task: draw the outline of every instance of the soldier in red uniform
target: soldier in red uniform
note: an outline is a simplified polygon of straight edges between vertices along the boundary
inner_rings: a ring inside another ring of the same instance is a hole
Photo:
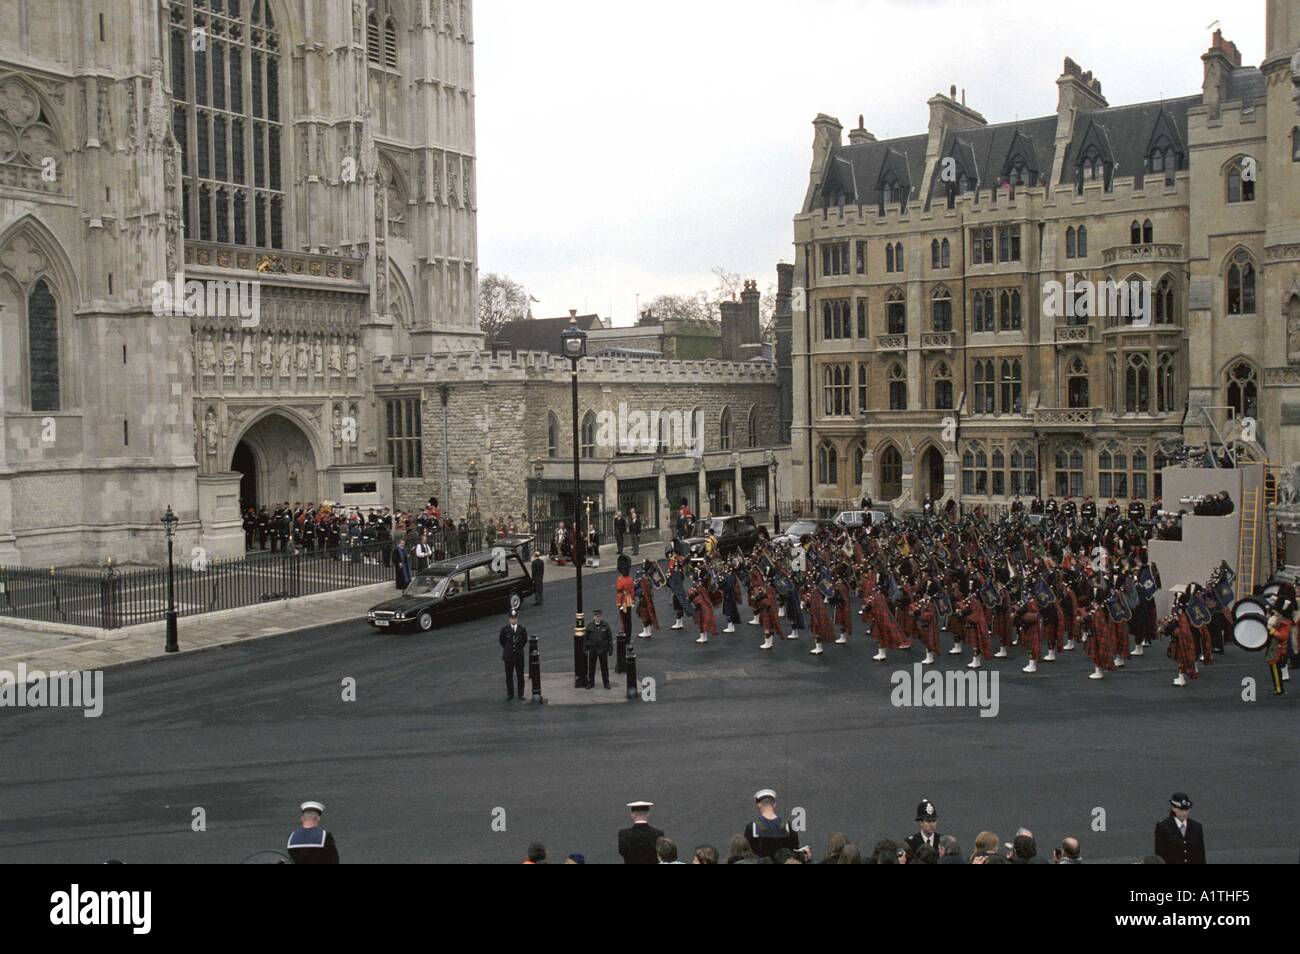
[[[975,584],[973,581],[971,592],[960,611],[963,618],[963,624],[967,641],[972,651],[972,660],[967,664],[967,668],[981,668],[982,660],[990,655],[991,645],[988,615]]]
[[[1112,624],[1109,614],[1101,600],[1097,598],[1088,612],[1088,623],[1091,634],[1086,644],[1087,652],[1094,665],[1094,672],[1088,677],[1095,680],[1103,679],[1105,671],[1114,671],[1116,666],[1112,632]]]
[[[823,644],[832,642],[834,638],[834,628],[830,607],[818,585],[808,584],[803,587],[802,600],[809,613],[810,627],[814,640],[814,646],[809,654],[820,655],[824,653]]]
[[[930,665],[935,662],[939,651],[939,634],[940,630],[938,614],[931,596],[927,595],[921,598],[917,607],[917,625],[920,638],[926,649],[926,655],[922,661],[922,665]]]
[[[852,594],[849,586],[844,579],[840,577],[835,584],[834,613],[836,626],[839,630],[839,634],[835,641],[838,644],[846,644],[852,630]]]
[[[636,581],[636,611],[643,625],[642,631],[637,635],[641,638],[652,638],[653,633],[659,629],[653,594],[654,588],[651,578],[644,571]]]
[[[1026,601],[1017,615],[1016,625],[1020,642],[1029,654],[1029,661],[1022,671],[1028,673],[1037,672],[1037,664],[1040,658],[1042,638],[1042,629],[1040,608],[1036,599],[1030,593]]]
[[[878,651],[872,660],[883,662],[886,658],[886,650],[901,648],[903,641],[902,635],[890,609],[884,592],[877,589],[872,595],[868,604],[863,607],[863,617],[869,616],[872,622],[871,633],[878,643]]]
[[[718,635],[718,629],[712,601],[708,586],[701,575],[697,573],[687,591],[687,598],[694,608],[694,617],[696,624],[701,632],[695,643],[708,643],[708,635]]]
[[[764,650],[773,650],[773,641],[783,636],[780,620],[777,595],[769,580],[765,579],[751,590],[751,601],[757,611],[764,634],[764,641],[760,648]]]

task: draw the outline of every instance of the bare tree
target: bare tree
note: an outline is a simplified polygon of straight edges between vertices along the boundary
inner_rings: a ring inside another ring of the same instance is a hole
[[[489,272],[479,280],[479,317],[480,327],[487,335],[489,342],[494,339],[502,326],[507,322],[533,318],[530,305],[533,300],[522,284],[512,280],[507,276]]]

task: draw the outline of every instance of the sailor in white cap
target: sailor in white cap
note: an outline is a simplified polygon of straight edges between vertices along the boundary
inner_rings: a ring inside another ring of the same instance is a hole
[[[649,824],[649,815],[653,802],[639,800],[627,803],[627,808],[631,816],[632,826],[619,830],[618,837],[619,852],[625,864],[658,864],[658,858],[655,848],[655,841],[665,833]]]
[[[290,856],[296,864],[339,864],[339,856],[333,835],[320,825],[324,809],[323,803],[315,801],[306,801],[300,805],[301,817],[301,824],[290,836],[287,847]]]
[[[800,849],[798,835],[776,810],[777,795],[773,789],[765,788],[756,792],[754,797],[758,813],[756,819],[746,827],[745,836],[755,855],[761,858],[771,858],[779,851],[784,848],[810,855],[810,849]]]

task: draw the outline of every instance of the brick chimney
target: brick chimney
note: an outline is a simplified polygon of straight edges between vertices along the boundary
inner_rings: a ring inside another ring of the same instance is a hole
[[[951,85],[949,95],[938,93],[927,101],[930,112],[926,153],[927,180],[922,184],[921,196],[930,196],[932,178],[937,174],[943,144],[950,132],[963,129],[987,125],[985,118],[978,112],[966,105],[964,91],[959,101],[956,86]]]
[[[809,208],[812,199],[821,185],[831,151],[842,145],[842,126],[836,118],[823,114],[819,114],[813,121],[814,129],[813,153],[810,171],[810,182],[804,201],[804,209]]]
[[[727,361],[741,361],[741,347],[744,341],[743,337],[745,320],[743,303],[732,300],[719,302],[721,333],[721,359]]]
[[[1066,57],[1063,64],[1063,70],[1056,82],[1058,86],[1058,122],[1056,130],[1053,169],[1061,169],[1065,152],[1073,135],[1077,114],[1081,111],[1108,107],[1108,103],[1103,95],[1100,81],[1094,77],[1091,71],[1085,71],[1070,58]]]
[[[1234,42],[1225,39],[1220,29],[1216,29],[1212,37],[1211,46],[1202,57],[1204,67],[1203,90],[1203,100],[1213,118],[1218,116],[1222,102],[1227,98],[1228,80],[1233,70],[1240,67],[1242,62],[1240,53]]]
[[[850,131],[848,135],[849,141],[851,145],[857,145],[877,141],[876,136],[864,128],[864,118],[860,113],[858,127]]]

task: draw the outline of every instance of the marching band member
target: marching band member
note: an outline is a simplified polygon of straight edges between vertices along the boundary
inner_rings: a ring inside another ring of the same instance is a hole
[[[777,605],[777,593],[769,580],[764,579],[761,583],[753,588],[751,604],[757,609],[764,635],[764,642],[759,648],[765,650],[773,650],[773,640],[783,636]]]
[[[939,650],[939,634],[940,630],[938,612],[934,604],[932,594],[927,593],[918,603],[917,614],[917,625],[919,637],[926,649],[926,655],[922,661],[922,665],[931,665],[936,661]]]
[[[823,644],[832,642],[834,638],[832,616],[824,596],[818,584],[805,584],[802,592],[803,604],[808,610],[810,630],[814,638],[814,646],[809,654],[820,655],[824,653]]]
[[[709,635],[718,635],[718,630],[712,602],[708,586],[700,571],[696,571],[693,577],[692,583],[687,592],[687,599],[693,605],[695,623],[701,632],[695,643],[707,643]]]
[[[668,557],[668,585],[673,597],[673,608],[675,616],[675,620],[670,629],[678,630],[684,628],[684,617],[689,600],[685,585],[685,558],[675,551]]]
[[[1027,590],[1025,602],[1017,615],[1016,627],[1022,642],[1030,656],[1029,661],[1022,671],[1026,673],[1036,673],[1042,640],[1041,616],[1039,605],[1031,590]]]
[[[1111,620],[1098,590],[1094,590],[1095,597],[1086,618],[1090,634],[1085,645],[1087,653],[1094,666],[1094,672],[1088,677],[1095,680],[1103,679],[1105,671],[1112,671],[1116,669]]]
[[[737,574],[728,566],[718,578],[722,601],[723,615],[726,620],[726,626],[722,629],[722,633],[735,633],[735,624],[740,622],[740,612],[738,606],[741,598],[739,579]]]
[[[643,625],[642,631],[637,635],[641,638],[652,638],[653,632],[658,629],[658,623],[653,594],[654,589],[653,582],[649,575],[643,571],[636,580],[637,614]]]
[[[838,644],[847,644],[852,628],[852,595],[849,585],[842,576],[835,580],[835,596],[833,600],[835,621],[839,634],[835,641]]]
[[[1268,632],[1273,644],[1270,648],[1268,659],[1268,665],[1275,695],[1284,695],[1284,682],[1289,680],[1287,662],[1294,630],[1295,601],[1288,597],[1280,597],[1274,611],[1268,619]]]
[[[1173,684],[1180,687],[1186,686],[1189,678],[1193,680],[1197,679],[1197,639],[1193,633],[1186,611],[1187,594],[1185,590],[1176,597],[1174,610],[1163,627],[1165,634],[1171,638],[1167,653],[1168,657],[1176,662],[1178,673]]]
[[[972,651],[972,658],[966,667],[976,669],[982,667],[982,660],[990,655],[991,645],[989,623],[987,610],[982,600],[976,583],[972,583],[971,593],[965,601],[965,605],[961,611],[966,637]]]
[[[873,594],[869,602],[862,610],[864,617],[870,616],[872,622],[871,634],[878,644],[878,650],[872,660],[883,662],[886,658],[887,649],[900,648],[902,644],[902,635],[890,609],[884,591],[877,589]]]

